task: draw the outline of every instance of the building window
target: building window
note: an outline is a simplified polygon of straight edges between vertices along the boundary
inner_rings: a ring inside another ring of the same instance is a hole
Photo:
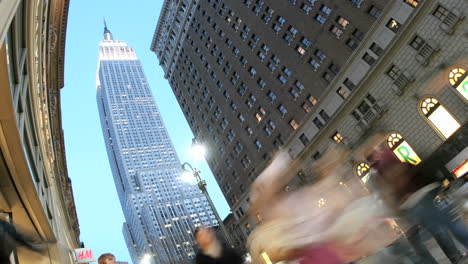
[[[326,53],[323,51],[319,49],[317,49],[314,54],[316,57],[320,59],[320,62],[323,62],[326,58]]]
[[[333,63],[331,63],[328,68],[333,74],[337,75],[339,73],[340,69],[340,68],[337,64]]]
[[[370,54],[366,52],[362,58],[368,65],[372,66],[375,62],[376,61]]]
[[[395,80],[400,76],[401,72],[401,71],[397,66],[393,65],[389,68],[389,69],[386,74],[393,80]]]
[[[383,49],[378,45],[374,42],[374,44],[373,42],[369,49],[373,52],[378,56],[381,56],[383,53]]]
[[[276,70],[276,65],[274,63],[270,62],[268,62],[267,66],[270,70],[272,72]]]
[[[300,91],[303,91],[305,88],[303,84],[298,80],[296,80],[295,85]]]
[[[282,25],[286,22],[286,19],[284,17],[278,16],[276,20],[276,21]]]
[[[387,145],[393,152],[398,158],[400,161],[409,163],[415,165],[416,165],[422,161],[413,149],[403,138],[399,133],[393,132],[388,136],[387,141]]]
[[[296,50],[301,56],[305,54],[306,50],[301,46],[299,44],[296,48]]]
[[[339,96],[344,100],[348,97],[350,93],[349,92],[348,90],[342,87],[339,87],[337,91],[336,91]]]
[[[328,82],[329,84],[332,81],[335,76],[336,75],[331,74],[331,73],[327,71],[325,72],[324,72],[322,76],[324,80]]]
[[[256,70],[252,67],[249,68],[249,74],[250,72],[251,76],[255,76],[256,72]]]
[[[438,100],[432,97],[427,98],[422,100],[420,104],[420,109],[425,118],[429,120],[432,125],[439,133],[445,139],[449,138],[455,131],[459,129],[460,125],[458,122]]]
[[[318,62],[314,59],[310,59],[309,62],[312,67],[313,70],[316,71],[318,71],[316,70],[320,67],[320,63]]]
[[[373,5],[369,8],[368,13],[368,14],[375,18],[376,18],[380,17],[382,10],[377,7]]]
[[[324,123],[317,117],[315,118],[314,118],[313,122],[316,126],[319,130],[320,129],[324,127]]]
[[[268,136],[270,136],[272,133],[271,129],[269,127],[265,126],[264,129],[265,134]]]
[[[401,26],[401,24],[397,21],[394,19],[392,17],[386,25],[386,27],[390,29],[392,31],[396,33],[398,33],[399,29]]]
[[[299,125],[293,118],[289,123],[289,125],[294,129],[292,130],[296,130],[299,126]]]
[[[301,134],[299,138],[299,140],[304,144],[302,145],[306,146],[308,145],[310,141],[305,134]]]
[[[272,102],[275,101],[277,97],[276,96],[274,92],[273,91],[269,91],[268,94],[268,96]]]
[[[299,95],[299,94],[295,88],[290,88],[289,92],[291,96],[295,99],[300,96]]]
[[[293,39],[289,34],[285,33],[283,37],[283,38],[289,45],[293,40]]]
[[[279,110],[279,111],[283,116],[287,114],[288,111],[287,110],[285,106],[281,104],[280,104],[277,109]]]
[[[287,82],[286,76],[285,78],[284,76],[280,74],[280,76],[279,74],[277,79],[283,84],[286,84]]]
[[[255,144],[258,151],[259,150],[263,147],[260,141],[259,140],[255,140]]]
[[[327,114],[325,110],[321,110],[319,113],[319,114],[325,122],[328,122],[330,120],[330,116]]]
[[[355,87],[356,85],[348,78],[346,78],[343,83],[348,89],[352,91]]]
[[[242,114],[238,114],[238,118],[241,122],[245,121],[245,119]]]
[[[264,80],[260,78],[261,79],[258,79],[257,83],[259,86],[260,87],[263,89],[266,85],[266,82]]]
[[[347,40],[346,44],[350,49],[355,50],[357,48],[358,44],[359,43],[355,41],[355,40],[351,38]]]
[[[454,87],[467,101],[468,99],[468,75],[465,69],[461,68],[458,67],[451,70],[449,74],[449,82],[453,88]]]
[[[447,17],[450,12],[449,10],[444,7],[440,5],[439,4],[435,10],[434,9],[433,15],[437,18],[442,21]]]
[[[307,102],[302,104],[302,109],[303,107],[304,111],[308,113],[312,111],[312,106],[308,103]]]
[[[247,127],[245,128],[247,133],[249,136],[253,134],[253,130],[249,127]]]
[[[292,71],[286,67],[283,67],[283,73],[285,73],[289,78],[292,74]]]
[[[356,173],[359,178],[365,183],[369,180],[370,173],[370,165],[367,163],[363,162],[359,164],[358,165],[356,168]]]
[[[357,29],[355,29],[353,33],[353,36],[357,38],[358,40],[362,41],[364,36],[364,32],[361,31]]]
[[[417,51],[418,51],[423,47],[426,42],[420,37],[416,35],[410,43],[410,46],[416,50]]]
[[[419,4],[420,0],[404,0],[404,2],[413,7],[417,7]]]
[[[337,23],[341,25],[343,28],[347,28],[346,27],[349,23],[349,21],[343,17],[341,17],[341,16],[337,18]]]
[[[302,4],[301,9],[307,14],[309,14],[312,9],[312,7],[306,4]]]
[[[310,101],[312,105],[316,105],[317,104],[317,100],[314,96],[310,95],[309,95],[307,99],[308,99],[309,103]]]
[[[336,131],[332,137],[333,140],[337,143],[343,143],[343,139],[344,139],[342,135],[338,132]]]
[[[320,24],[324,24],[326,21],[326,17],[323,16],[319,14],[318,13],[315,17],[315,20]]]
[[[291,26],[288,28],[288,30],[291,34],[295,35],[299,32],[298,31],[295,27]]]
[[[339,38],[342,34],[344,32],[337,27],[336,26],[332,26],[330,29],[330,33],[331,31],[333,35],[335,35],[336,38]]]
[[[311,44],[311,42],[308,38],[304,37],[303,37],[301,41],[301,42],[305,47],[309,48]]]
[[[332,11],[332,9],[331,9],[325,5],[322,5],[321,9],[320,10],[327,15],[331,15],[330,14]]]

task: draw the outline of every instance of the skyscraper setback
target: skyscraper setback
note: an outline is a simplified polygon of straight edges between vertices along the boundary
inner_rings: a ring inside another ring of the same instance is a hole
[[[152,255],[152,263],[186,263],[195,256],[192,230],[199,225],[211,226],[217,223],[208,203],[196,186],[183,182],[180,177],[181,171],[180,162],[167,132],[139,60],[136,56],[134,50],[123,41],[114,40],[110,31],[105,25],[104,39],[99,45],[99,58],[97,74],[97,99],[108,156],[118,194],[126,221],[123,225],[123,232],[133,263],[138,263],[146,253]]]

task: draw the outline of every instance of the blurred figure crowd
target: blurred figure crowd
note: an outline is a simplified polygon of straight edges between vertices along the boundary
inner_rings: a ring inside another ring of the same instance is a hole
[[[416,166],[400,161],[386,145],[385,135],[377,134],[352,153],[339,147],[329,148],[322,158],[312,164],[308,178],[314,179],[313,183],[303,184],[293,191],[284,189],[298,173],[300,161],[292,160],[287,152],[279,151],[270,164],[253,183],[251,189],[249,214],[258,220],[258,224],[248,239],[248,248],[252,257],[252,263],[282,262],[305,264],[337,264],[352,263],[384,249],[390,249],[391,254],[397,258],[378,261],[378,263],[396,263],[406,261],[417,264],[429,264],[438,263],[427,246],[428,233],[432,237],[451,263],[468,263],[464,253],[468,246],[468,229],[462,217],[454,214],[452,205],[444,206],[436,201],[441,198],[441,184],[431,175],[426,175]],[[353,159],[366,159],[370,167],[368,182],[347,186],[344,181],[354,175],[347,163]]]

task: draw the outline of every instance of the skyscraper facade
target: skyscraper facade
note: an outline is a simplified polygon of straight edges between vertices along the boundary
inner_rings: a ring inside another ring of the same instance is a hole
[[[322,127],[330,118],[331,114],[327,108],[318,109],[329,90],[330,84],[334,82],[346,63],[362,44],[366,35],[375,25],[381,15],[386,12],[391,1],[379,0],[374,1],[336,0],[325,1],[309,0],[296,1],[252,0],[234,1],[212,0],[192,0],[176,1],[166,0],[154,35],[151,48],[155,53],[197,139],[210,146],[209,164],[237,220],[245,219],[249,199],[248,190],[251,183],[266,166],[275,150],[284,144],[312,112],[319,111],[320,115],[315,122]],[[340,93],[348,92],[354,88],[353,80],[349,79],[343,82]],[[243,221],[242,226],[247,236],[250,231],[251,225]]]
[[[139,263],[145,254],[151,254],[152,263],[186,263],[195,256],[192,230],[199,225],[211,226],[217,223],[207,201],[195,185],[181,181],[181,165],[165,126],[143,71],[141,63],[136,56],[134,50],[123,41],[114,40],[110,31],[105,27],[103,40],[99,45],[99,58],[97,74],[97,99],[108,156],[118,194],[126,221],[123,225],[123,232],[133,263]]]

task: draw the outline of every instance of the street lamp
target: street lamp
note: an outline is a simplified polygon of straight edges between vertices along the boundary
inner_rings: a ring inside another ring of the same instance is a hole
[[[224,234],[226,239],[228,243],[231,247],[235,247],[230,236],[214,205],[212,201],[206,188],[207,184],[205,180],[202,179],[200,175],[200,171],[196,168],[192,167],[188,162],[186,162],[182,164],[182,169],[183,169],[185,173],[184,178],[187,179],[187,176],[190,172],[195,179],[196,179],[198,187],[202,192],[206,198],[218,222],[219,226]],[[189,169],[186,168],[188,167]]]
[[[200,171],[196,168],[192,166],[187,162],[186,162],[181,165],[184,174],[182,177],[183,180],[188,181],[190,176],[195,178],[198,186],[201,191],[206,198],[208,202],[225,237],[230,247],[234,247],[233,241],[231,237],[219,215],[210,197],[206,187],[207,185],[206,181],[202,179],[200,175]],[[201,159],[205,156],[206,152],[206,148],[201,144],[197,142],[195,138],[192,141],[191,152],[193,157],[197,159]],[[189,169],[185,168],[188,167]]]
[[[143,256],[143,257],[141,261],[141,264],[150,264],[151,255],[147,253]]]

